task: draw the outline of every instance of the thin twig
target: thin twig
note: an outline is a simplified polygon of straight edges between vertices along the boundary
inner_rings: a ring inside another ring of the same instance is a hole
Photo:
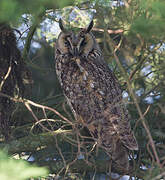
[[[10,65],[7,72],[5,76],[2,80],[0,84],[0,92],[2,89],[3,85],[5,82],[5,81],[8,77],[11,71],[11,65]]]
[[[109,29],[107,30],[109,34],[121,34],[125,31],[123,29],[119,29],[113,30]],[[104,32],[104,29],[96,28],[91,29],[94,31],[100,32]]]
[[[152,180],[160,180],[161,178],[165,178],[165,172],[162,173],[151,179]]]
[[[129,77],[129,80],[132,80],[133,77],[136,73],[141,67],[143,63],[145,60],[145,58],[142,58],[138,63],[136,67],[131,73]]]
[[[42,20],[42,18],[45,14],[45,11],[42,11],[36,18],[33,24],[30,28],[27,36],[24,48],[22,55],[23,59],[26,59],[28,55],[30,48],[31,42],[34,34],[38,26]]]
[[[66,118],[57,111],[54,109],[50,107],[39,104],[36,103],[30,100],[19,98],[14,98],[10,96],[0,92],[0,96],[6,97],[15,102],[19,102],[24,104],[25,105],[29,104],[42,109],[43,108],[44,108],[53,112],[65,121],[72,125],[74,124]]]
[[[152,159],[152,162],[154,162],[154,157],[150,149],[150,145],[149,147],[150,143],[149,141],[147,144],[147,150],[150,155]]]
[[[141,121],[145,129],[149,139],[151,147],[152,147],[155,157],[157,163],[160,168],[161,166],[160,161],[157,153],[155,145],[153,140],[149,129],[145,121],[146,121],[144,117],[140,107],[138,103],[138,101],[135,94],[134,93],[130,82],[127,74],[121,64],[118,57],[117,56],[115,50],[114,52],[114,56],[118,65],[124,76],[127,82],[127,86],[131,96],[132,96],[133,99],[135,103],[135,105],[139,114]]]
[[[39,120],[35,114],[32,110],[29,104],[30,103],[25,102],[26,109],[27,108],[29,111],[29,113],[30,111],[33,117],[36,121],[37,122],[39,122]],[[40,123],[38,124],[44,129],[49,132],[52,132]]]
[[[126,81],[127,85],[129,91],[131,96],[132,96],[134,102],[140,117],[141,121],[148,136],[149,140],[151,146],[157,163],[160,168],[161,166],[160,159],[159,159],[156,149],[155,145],[150,132],[149,128],[146,123],[146,121],[144,117],[140,107],[138,103],[138,101],[134,92],[127,73],[121,64],[119,59],[117,55],[116,56],[116,51],[120,48],[121,42],[116,46],[115,46],[109,35],[107,31],[106,32],[107,40],[109,47],[113,50],[113,54],[115,58],[116,62],[122,73]],[[111,44],[113,43],[113,45]]]
[[[143,116],[144,118],[149,111],[151,106],[151,105],[148,105],[147,109],[146,110],[143,114]],[[134,129],[136,129],[138,122],[139,124],[140,119],[140,117],[136,122],[135,127],[134,125]]]

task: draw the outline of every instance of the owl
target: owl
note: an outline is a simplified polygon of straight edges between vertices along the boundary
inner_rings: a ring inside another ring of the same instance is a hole
[[[78,33],[71,31],[67,31],[64,27],[60,18],[59,25],[61,32],[57,40],[55,48],[56,73],[68,103],[75,117],[76,121],[80,123],[85,127],[87,127],[91,135],[98,145],[98,146],[103,147],[110,156],[113,164],[114,162],[119,168],[123,168],[128,171],[129,167],[128,154],[129,150],[138,150],[138,145],[130,126],[128,112],[122,100],[122,92],[119,84],[115,76],[104,59],[102,53],[96,40],[91,31],[93,26],[93,21],[91,21],[88,27],[80,30]]]

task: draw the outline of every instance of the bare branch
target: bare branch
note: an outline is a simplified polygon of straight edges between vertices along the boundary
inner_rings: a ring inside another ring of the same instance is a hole
[[[0,96],[6,97],[15,102],[19,102],[24,104],[28,109],[32,113],[32,111],[30,107],[30,105],[43,109],[45,109],[49,110],[53,112],[65,121],[69,123],[71,125],[73,125],[73,123],[62,115],[57,111],[54,109],[50,107],[39,104],[36,103],[30,100],[19,98],[15,98],[0,92]],[[36,116],[33,114],[32,114],[35,119],[36,121],[38,120]]]
[[[144,129],[145,129],[148,136],[149,140],[151,146],[157,163],[160,168],[161,166],[161,165],[159,157],[157,153],[155,145],[150,132],[149,128],[146,123],[145,117],[144,117],[140,107],[138,103],[138,101],[134,92],[132,86],[130,82],[129,77],[127,73],[121,64],[119,59],[117,55],[116,54],[117,49],[119,49],[120,45],[120,44],[115,47],[114,43],[112,47],[112,44],[113,42],[110,37],[107,31],[106,32],[107,41],[109,45],[109,46],[112,50],[113,47],[113,54],[115,58],[116,62],[122,73],[126,81],[129,92],[133,99],[138,112],[142,123],[144,127]]]
[[[10,65],[7,72],[5,76],[2,80],[0,84],[0,92],[2,89],[3,85],[8,77],[11,71],[11,65]]]

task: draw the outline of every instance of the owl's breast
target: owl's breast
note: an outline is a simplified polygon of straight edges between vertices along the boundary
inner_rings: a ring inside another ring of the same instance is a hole
[[[112,74],[101,65],[96,64],[93,62],[86,59],[81,60],[77,58],[78,59],[71,59],[58,61],[56,65],[56,70],[60,73],[57,73],[61,83],[64,93],[75,112],[80,115],[84,118],[89,121],[93,119],[100,119],[103,113],[109,105],[115,101],[119,101],[121,94],[120,89],[116,85],[115,80]],[[112,111],[118,111],[113,108]]]

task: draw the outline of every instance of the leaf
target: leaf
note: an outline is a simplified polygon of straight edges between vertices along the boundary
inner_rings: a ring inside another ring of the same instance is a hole
[[[12,180],[23,180],[31,177],[35,177],[44,176],[48,174],[48,170],[45,168],[38,167],[30,165],[28,162],[22,160],[18,160],[11,158],[8,157],[4,152],[0,151],[0,179],[7,180],[11,180],[12,177]]]

